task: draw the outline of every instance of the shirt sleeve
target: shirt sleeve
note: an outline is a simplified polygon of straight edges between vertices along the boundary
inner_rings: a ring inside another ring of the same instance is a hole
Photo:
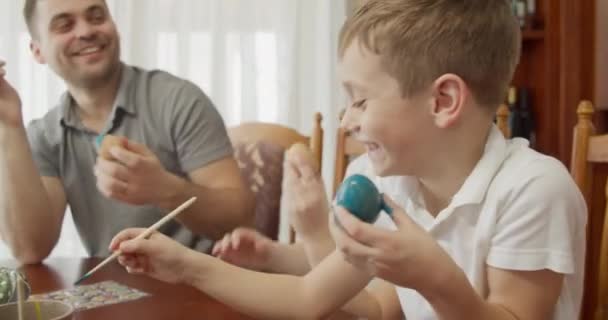
[[[26,130],[34,162],[41,176],[54,177],[60,177],[58,160],[57,149],[52,147],[47,135],[48,130],[45,130],[44,123],[45,122],[41,119],[31,121]]]
[[[183,91],[192,98],[182,102],[183,106],[177,106],[172,127],[172,135],[176,149],[180,165],[184,171],[189,172],[202,167],[210,163],[232,155],[233,151],[224,122],[218,111],[208,97],[199,89],[192,84],[188,84],[187,88]]]
[[[586,206],[584,200],[577,187],[563,166],[555,160],[554,162],[537,162],[540,164],[529,164],[537,168],[529,168],[525,171],[534,173],[519,181],[513,181],[513,187],[505,202],[497,221],[495,233],[491,241],[487,264],[493,267],[510,270],[529,271],[548,269],[558,273],[571,274],[575,272],[576,264],[577,250],[584,250],[586,214]]]

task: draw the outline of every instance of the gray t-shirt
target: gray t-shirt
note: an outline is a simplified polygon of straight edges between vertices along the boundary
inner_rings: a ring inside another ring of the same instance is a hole
[[[166,170],[186,178],[187,173],[215,161],[232,155],[232,149],[223,120],[210,100],[196,85],[161,71],[147,71],[134,67],[123,65],[121,82],[111,115],[102,133],[120,135],[145,145],[156,154]],[[61,178],[77,229],[86,249],[91,256],[107,256],[109,252],[107,248],[113,236],[127,227],[148,227],[167,213],[153,206],[132,206],[104,197],[97,188],[93,170],[97,155],[94,140],[98,134],[84,127],[76,113],[74,102],[69,93],[65,93],[57,106],[40,119],[32,121],[28,126],[27,131],[35,162],[41,175]],[[195,236],[178,222],[170,222],[160,231],[186,245],[204,251],[209,249],[211,241]]]

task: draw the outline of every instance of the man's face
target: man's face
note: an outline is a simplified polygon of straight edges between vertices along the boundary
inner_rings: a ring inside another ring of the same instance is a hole
[[[32,51],[38,63],[47,64],[61,77],[68,83],[80,87],[93,87],[106,81],[117,71],[120,64],[119,51],[119,36],[104,0],[39,0],[33,20],[33,32],[31,46]]]
[[[376,174],[381,176],[398,175],[417,175],[420,163],[425,161],[425,156],[432,154],[433,146],[429,145],[434,135],[433,130],[433,117],[429,111],[430,94],[424,92],[409,98],[404,98],[398,81],[386,72],[382,66],[381,57],[360,46],[355,40],[347,49],[339,64],[339,74],[342,83],[351,101],[344,116],[341,126],[351,132],[355,139],[363,143]]]

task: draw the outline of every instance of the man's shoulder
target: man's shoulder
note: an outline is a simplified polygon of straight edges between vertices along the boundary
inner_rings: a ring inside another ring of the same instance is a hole
[[[27,133],[30,138],[36,138],[36,141],[45,143],[49,145],[53,145],[59,143],[63,135],[63,131],[62,118],[64,114],[63,106],[57,105],[40,118],[34,119],[29,122],[26,127]]]
[[[172,93],[188,93],[196,95],[204,94],[201,88],[187,79],[181,78],[166,71],[157,69],[152,69],[150,70],[141,68],[134,66],[126,66],[132,69],[135,81],[141,86],[146,86],[148,90],[152,90],[151,93],[157,93],[165,95]]]

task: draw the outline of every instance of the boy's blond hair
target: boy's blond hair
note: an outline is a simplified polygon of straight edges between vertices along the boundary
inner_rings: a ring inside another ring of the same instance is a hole
[[[385,70],[399,81],[404,97],[410,97],[426,87],[443,74],[452,73],[461,77],[468,85],[478,103],[491,108],[497,107],[503,100],[519,59],[521,44],[521,31],[508,0],[369,0],[349,19],[345,23],[341,31],[339,43],[339,55],[341,59],[347,48],[356,40],[366,49],[381,56]]]

